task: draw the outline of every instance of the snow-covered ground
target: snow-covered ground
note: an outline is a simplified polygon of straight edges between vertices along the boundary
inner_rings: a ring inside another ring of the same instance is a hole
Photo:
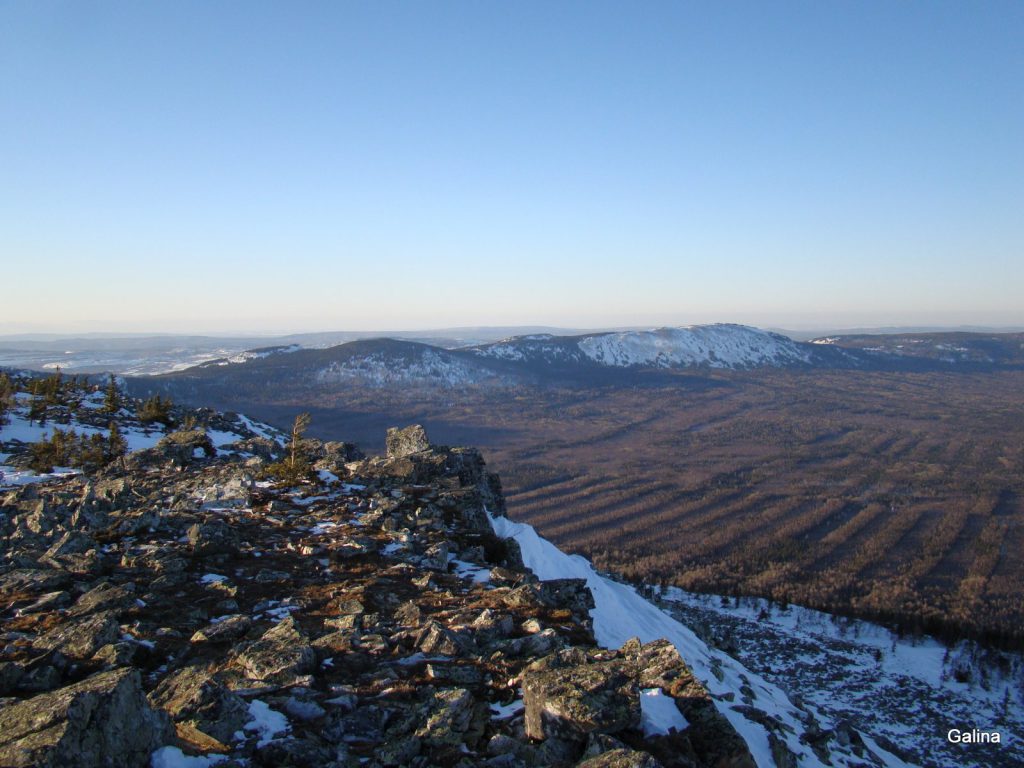
[[[922,766],[1024,766],[1024,656],[985,650],[966,642],[951,648],[931,638],[901,638],[885,627],[795,606],[783,608],[757,598],[723,598],[670,588],[661,593],[661,602],[686,625],[704,627],[708,635],[727,648],[748,668],[836,720],[847,720],[870,735],[897,744]],[[1000,732],[1000,744],[951,744],[946,735],[952,729]]]
[[[8,487],[52,479],[78,473],[76,469],[55,467],[53,473],[41,474],[16,468],[7,463],[17,443],[28,444],[48,439],[56,428],[86,436],[97,435],[108,436],[108,429],[84,423],[73,417],[66,423],[55,423],[50,419],[44,425],[28,420],[29,395],[18,393],[15,406],[7,415],[7,423],[0,425],[0,487]],[[167,433],[161,424],[144,425],[134,420],[124,408],[116,417],[129,453],[154,447]],[[283,438],[278,430],[244,416],[238,416],[239,431],[223,430],[206,430],[215,448],[223,448],[245,437],[244,431],[248,430],[261,437],[279,441]],[[88,411],[95,411],[103,405],[104,395],[103,391],[90,394],[82,400],[81,406]]]
[[[836,724],[829,716],[812,705],[796,706],[781,688],[748,669],[726,653],[708,646],[689,628],[639,595],[634,588],[599,575],[584,557],[566,554],[538,535],[530,525],[513,522],[503,517],[491,517],[495,534],[503,538],[514,538],[520,546],[525,564],[541,579],[584,578],[594,597],[596,606],[592,611],[595,636],[602,647],[618,648],[630,638],[638,636],[643,643],[664,637],[672,642],[698,678],[705,684],[719,709],[745,739],[760,768],[773,768],[776,764],[771,751],[768,731],[762,723],[763,717],[750,718],[743,712],[748,707],[768,715],[781,725],[775,735],[783,740],[800,767],[826,765],[800,738],[812,717],[822,729],[830,729]],[[848,748],[831,742],[831,766],[864,766],[865,762]],[[871,750],[878,765],[900,768],[908,764],[876,744]]]

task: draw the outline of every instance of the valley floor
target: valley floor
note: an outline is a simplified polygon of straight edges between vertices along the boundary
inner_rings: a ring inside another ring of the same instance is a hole
[[[959,768],[969,766],[996,768],[1024,765],[1024,655],[982,650],[967,642],[950,648],[930,638],[902,638],[877,624],[847,619],[795,606],[780,607],[764,600],[700,595],[673,588],[660,591],[660,605],[685,624],[698,630],[713,644],[726,648],[747,668],[839,722],[846,721],[912,762],[928,768]],[[1000,732],[1000,743],[950,743],[947,733],[951,730]]]

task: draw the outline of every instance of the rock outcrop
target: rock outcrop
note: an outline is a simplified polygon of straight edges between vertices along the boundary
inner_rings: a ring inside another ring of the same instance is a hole
[[[632,641],[616,651],[596,648],[590,614],[594,599],[580,578],[541,582],[524,566],[517,544],[495,536],[488,516],[504,514],[500,483],[476,450],[431,446],[421,426],[388,431],[387,456],[366,458],[341,442],[314,445],[319,481],[282,489],[259,476],[278,448],[250,440],[231,451],[207,450],[201,433],[170,439],[92,477],[70,477],[0,494],[0,697],[0,766],[147,766],[153,754],[224,755],[223,766],[687,766],[751,766],[751,754],[670,644]],[[653,732],[646,726],[644,697],[654,693],[676,713],[678,727]]]
[[[145,765],[151,753],[171,738],[169,719],[165,713],[151,707],[146,698],[138,671],[124,666],[110,671],[97,673],[80,682],[0,708],[0,765],[21,768],[65,768],[69,766],[123,768]]]

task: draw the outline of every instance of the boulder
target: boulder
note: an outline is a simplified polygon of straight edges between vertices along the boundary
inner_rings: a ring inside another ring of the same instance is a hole
[[[118,616],[136,607],[137,603],[135,594],[123,586],[118,586],[105,582],[101,582],[78,599],[68,612],[69,616],[83,616],[101,611],[109,611],[113,615]]]
[[[468,653],[471,643],[469,639],[446,628],[434,621],[430,621],[421,631],[415,641],[416,648],[427,655],[459,656]]]
[[[248,706],[242,699],[219,682],[213,667],[200,664],[193,664],[174,672],[162,680],[149,697],[152,704],[163,710],[177,723],[183,723],[222,742],[228,743],[236,731],[241,730],[249,720]]]
[[[143,692],[140,675],[136,670],[124,668],[94,675],[79,683],[8,706],[0,710],[0,765],[11,768],[137,768],[148,764],[151,752],[169,742],[173,735],[166,715],[151,708]]]
[[[235,530],[227,523],[221,520],[213,519],[206,522],[193,524],[187,532],[188,541],[194,554],[198,556],[207,556],[221,554],[233,554],[238,551],[239,543],[239,537]]]
[[[250,679],[272,684],[289,685],[296,676],[310,673],[316,666],[316,655],[307,638],[299,629],[292,618],[288,617],[269,630],[258,640],[244,646],[235,660],[235,664],[243,668]]]
[[[186,466],[195,460],[200,453],[205,457],[216,457],[216,449],[207,433],[201,429],[174,431],[162,438],[153,450],[162,457],[170,460],[177,466]]]
[[[234,614],[220,619],[217,623],[212,623],[203,629],[196,632],[191,638],[191,642],[195,643],[208,642],[214,643],[223,642],[229,642],[243,637],[248,631],[252,624],[251,618],[242,614]]]
[[[460,688],[439,689],[431,695],[425,721],[416,732],[415,736],[427,744],[434,746],[458,746],[463,744],[473,746],[483,734],[483,707],[468,690]]]
[[[102,612],[61,624],[35,640],[32,647],[43,650],[56,650],[73,659],[86,659],[91,657],[103,646],[116,641],[119,636],[119,625],[112,612]]]
[[[648,753],[627,748],[619,748],[605,752],[593,757],[587,758],[577,763],[577,768],[661,768],[661,764]]]
[[[78,531],[68,531],[61,536],[46,552],[46,557],[55,557],[72,554],[83,554],[98,547],[96,541],[89,536]]]
[[[639,726],[641,718],[639,690],[635,666],[624,660],[599,661],[590,659],[576,649],[569,649],[536,662],[528,667],[523,677],[526,734],[533,739],[553,738],[582,741],[591,733],[612,734]]]
[[[401,458],[430,449],[430,444],[425,431],[421,425],[413,425],[402,429],[394,427],[387,430],[386,441],[386,453],[388,458]]]

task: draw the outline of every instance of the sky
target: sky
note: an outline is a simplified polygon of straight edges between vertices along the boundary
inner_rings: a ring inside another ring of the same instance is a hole
[[[723,322],[794,328],[902,325],[1024,325],[1024,2],[904,2],[650,3],[548,2],[70,2],[0,2],[0,333],[39,331],[285,332],[531,324],[578,328]]]

